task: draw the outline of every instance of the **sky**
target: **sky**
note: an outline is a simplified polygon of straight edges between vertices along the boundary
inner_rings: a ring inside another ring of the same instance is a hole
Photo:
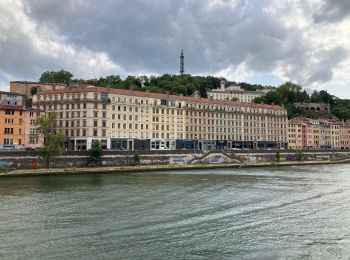
[[[308,89],[325,90],[332,94],[342,98],[350,98],[350,0],[103,0],[0,0],[0,89],[9,90],[9,81],[18,80],[37,81],[43,71],[66,69],[77,78],[91,79],[109,75],[119,75],[124,78],[128,75],[147,75],[178,74],[180,49],[184,48],[185,62],[185,73],[196,75],[210,75],[224,77],[232,81],[278,86],[286,81],[292,81]]]

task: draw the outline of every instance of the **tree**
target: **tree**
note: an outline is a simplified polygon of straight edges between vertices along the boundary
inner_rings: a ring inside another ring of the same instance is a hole
[[[98,140],[94,140],[90,149],[89,148],[90,154],[90,159],[92,162],[96,162],[99,166],[101,164],[102,150],[102,149]]]
[[[134,154],[133,158],[133,162],[136,166],[137,165],[140,163],[140,156],[138,154]]]
[[[73,76],[74,75],[69,72],[64,70],[59,70],[61,71],[47,71],[41,74],[39,81],[41,83],[54,83],[69,84],[71,81]]]
[[[207,98],[207,92],[206,88],[202,85],[199,87],[199,91],[200,97],[205,98]]]
[[[280,162],[281,158],[281,156],[279,152],[277,152],[276,155],[276,161],[279,162]]]
[[[43,144],[40,150],[40,155],[45,161],[45,168],[49,168],[52,158],[61,154],[63,145],[65,138],[63,131],[57,131],[57,113],[53,112],[46,115],[48,116],[41,117],[37,119],[37,133],[38,137],[43,139]]]

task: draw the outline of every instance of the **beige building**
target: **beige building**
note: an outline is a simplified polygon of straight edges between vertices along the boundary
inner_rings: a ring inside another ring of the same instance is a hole
[[[108,149],[110,148],[110,101],[108,95],[108,89],[104,88],[90,87],[69,87],[62,89],[55,89],[43,90],[33,95],[33,101],[32,99],[33,108],[43,110],[46,112],[57,112],[58,116],[58,123],[59,129],[63,130],[67,139],[65,144],[65,148],[71,150],[85,150],[90,148],[93,140],[98,140],[103,148]]]
[[[33,95],[33,107],[48,112],[55,111],[59,114],[58,122],[59,128],[63,130],[67,136],[66,149],[82,150],[89,149],[93,140],[99,140],[106,149],[162,150],[169,149],[201,149],[208,150],[230,148],[287,148],[287,111],[282,107],[268,105],[236,102],[225,100],[217,100],[161,94],[119,89],[111,89],[89,86],[82,86],[59,89],[43,90],[37,94]]]
[[[217,100],[229,100],[234,101],[236,100],[240,102],[252,103],[255,98],[265,95],[267,92],[271,91],[271,88],[267,89],[252,91],[247,91],[241,88],[240,86],[236,85],[230,86],[226,88],[225,86],[225,82],[223,81],[222,80],[220,88],[211,90],[208,90],[207,94],[209,99],[210,98]]]
[[[293,149],[303,149],[303,139],[302,135],[303,121],[300,119],[293,119],[288,121],[288,148]]]
[[[229,148],[268,148],[287,147],[287,114],[284,108],[277,106],[244,103],[225,100],[217,100],[152,93],[140,92],[130,90],[112,89],[109,93],[111,104],[111,127],[112,149],[149,149],[170,149],[202,149],[207,150]]]

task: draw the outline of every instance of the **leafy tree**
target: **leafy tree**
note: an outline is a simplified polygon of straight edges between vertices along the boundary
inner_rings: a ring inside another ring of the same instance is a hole
[[[279,152],[277,152],[276,155],[276,161],[279,162],[280,162],[281,158],[281,156]]]
[[[304,154],[302,152],[298,152],[296,155],[298,156],[296,156],[298,161],[300,162],[303,161],[304,157]]]
[[[140,156],[138,154],[134,154],[133,158],[133,162],[136,166],[137,165],[140,163]]]
[[[270,91],[272,92],[269,92],[265,95],[261,97],[255,98],[254,101],[256,103],[275,104],[278,105],[282,105],[282,98],[279,92],[275,91]]]
[[[39,81],[41,83],[54,83],[69,84],[71,81],[73,76],[74,75],[69,72],[64,70],[59,70],[61,71],[47,71],[41,74]]]
[[[43,144],[40,150],[40,155],[45,161],[45,168],[49,168],[52,158],[61,154],[63,145],[65,138],[65,134],[61,131],[57,131],[57,113],[53,112],[44,117],[37,118],[37,131],[38,137],[43,139]]]
[[[90,150],[89,148],[90,155],[90,159],[92,162],[96,162],[99,166],[101,164],[102,150],[101,145],[100,147],[100,142],[98,140],[94,140],[92,144]]]

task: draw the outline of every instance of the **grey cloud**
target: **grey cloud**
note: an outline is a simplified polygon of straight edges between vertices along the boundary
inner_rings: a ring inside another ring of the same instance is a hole
[[[91,0],[65,0],[59,1],[37,0],[24,0],[26,14],[38,24],[37,31],[43,35],[48,32],[56,34],[67,43],[77,49],[85,49],[98,53],[105,53],[126,72],[135,73],[142,71],[158,73],[178,73],[179,49],[185,48],[185,71],[192,74],[213,73],[244,62],[250,70],[261,72],[270,72],[282,66],[285,75],[288,79],[311,83],[321,79],[328,80],[332,77],[332,70],[346,55],[333,59],[323,60],[322,65],[323,71],[309,62],[313,51],[304,36],[304,32],[297,28],[283,23],[281,19],[281,13],[288,12],[290,7],[286,4],[282,10],[277,10],[274,1],[264,0],[211,1],[207,0],[196,1],[190,0],[107,0],[103,1]],[[22,76],[44,69],[58,69],[67,64],[63,59],[55,60],[44,55],[31,44],[33,43],[24,36],[23,41],[17,43],[18,57],[8,56],[13,64],[6,67],[6,71],[15,70]],[[11,45],[4,46],[0,44],[4,55],[11,50]],[[322,56],[336,57],[335,53],[327,51]],[[19,57],[24,57],[23,63],[18,64]],[[27,67],[34,62],[35,66]],[[328,63],[333,66],[327,68]],[[115,71],[116,75],[121,71]]]
[[[345,49],[340,47],[338,47],[326,52],[321,52],[318,57],[323,57],[320,61],[314,64],[313,67],[312,73],[308,78],[306,83],[311,83],[315,82],[320,83],[326,82],[332,79],[333,75],[333,68],[335,67],[348,56],[348,55]]]
[[[313,14],[313,18],[315,22],[336,22],[341,20],[350,15],[350,1],[346,0],[324,0],[322,7],[317,12]]]

